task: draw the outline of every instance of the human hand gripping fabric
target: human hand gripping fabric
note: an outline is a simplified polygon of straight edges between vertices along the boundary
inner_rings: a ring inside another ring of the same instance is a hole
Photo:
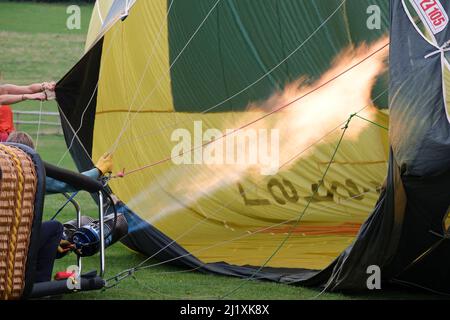
[[[55,91],[56,83],[53,81],[49,82],[44,82],[41,84],[42,90],[40,91],[44,91],[46,90],[51,91]]]
[[[112,172],[113,166],[113,157],[111,153],[105,153],[98,161],[96,165],[96,168],[100,171],[102,175]]]
[[[55,100],[56,98],[55,90],[56,86],[56,83],[53,81],[49,82],[45,82],[41,84],[41,90],[45,95],[45,100]]]

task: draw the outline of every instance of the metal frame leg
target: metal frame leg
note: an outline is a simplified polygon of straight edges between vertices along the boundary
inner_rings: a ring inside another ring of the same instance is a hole
[[[78,274],[81,275],[82,273],[82,257],[78,255],[77,254],[77,258]],[[81,227],[81,210],[77,210],[77,226],[79,230]]]
[[[103,277],[105,273],[105,249],[104,228],[104,219],[103,204],[104,200],[103,198],[103,194],[101,191],[98,193],[99,197],[99,219],[100,227],[99,225],[100,233],[100,276]]]
[[[76,210],[77,216],[77,228],[81,228],[81,209],[77,201],[72,198],[71,197],[69,194],[65,193],[63,195],[70,201]],[[77,255],[77,260],[78,272],[80,276],[82,273],[82,257]]]

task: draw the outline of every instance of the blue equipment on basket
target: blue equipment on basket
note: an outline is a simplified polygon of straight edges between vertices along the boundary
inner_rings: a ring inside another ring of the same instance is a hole
[[[64,224],[64,231],[63,238],[71,243],[75,245],[75,253],[80,256],[83,257],[91,256],[99,252],[101,243],[100,229],[100,225],[99,221],[87,216],[81,216],[81,227],[78,229],[76,219],[70,221]],[[128,234],[128,224],[126,219],[123,214],[110,214],[104,218],[105,249],[115,243]]]

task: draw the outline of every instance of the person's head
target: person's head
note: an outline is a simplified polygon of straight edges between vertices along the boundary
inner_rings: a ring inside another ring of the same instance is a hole
[[[35,146],[32,137],[28,134],[24,132],[18,131],[13,131],[9,136],[6,142],[15,143],[25,145],[33,149],[35,149]]]

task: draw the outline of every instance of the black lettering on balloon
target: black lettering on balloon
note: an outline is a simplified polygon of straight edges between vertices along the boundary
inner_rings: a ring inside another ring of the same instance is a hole
[[[320,180],[319,183],[312,184],[311,187],[313,194],[313,196],[311,196],[305,197],[305,200],[310,201],[313,203],[316,202],[333,202],[334,200],[334,194],[330,190],[325,187],[326,190],[326,195],[321,195],[320,192],[319,184],[322,189],[325,185],[320,183],[322,182]]]
[[[240,183],[236,184],[238,185],[239,192],[243,199],[246,206],[254,206],[269,205],[271,204],[269,200],[267,199],[251,199],[247,198],[245,191],[243,187]]]
[[[292,203],[297,203],[299,199],[299,197],[297,191],[292,183],[286,179],[282,179],[282,184],[278,179],[274,178],[273,178],[269,180],[267,187],[269,191],[277,203],[284,205],[287,203],[286,200]],[[274,188],[278,188],[284,198],[280,197],[274,190]],[[287,193],[286,187],[290,190],[291,194]]]

